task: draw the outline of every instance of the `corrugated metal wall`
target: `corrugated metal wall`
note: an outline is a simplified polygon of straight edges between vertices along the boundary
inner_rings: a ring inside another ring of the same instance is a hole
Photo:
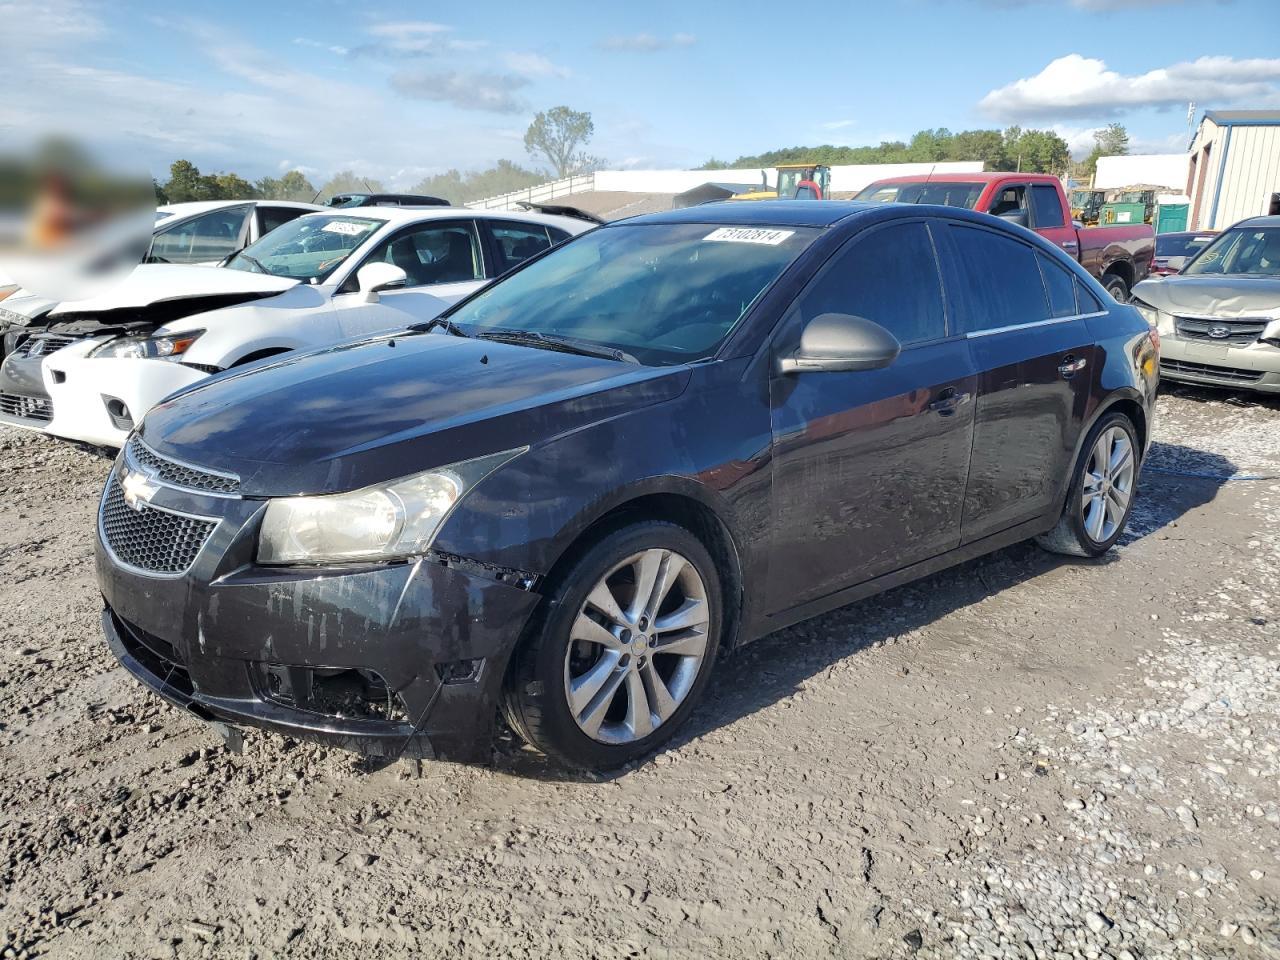
[[[1231,129],[1231,137],[1215,221],[1210,227],[1221,229],[1243,218],[1267,213],[1271,195],[1280,191],[1280,125],[1268,126],[1235,125]],[[1213,189],[1206,184],[1210,204]],[[1218,138],[1218,149],[1222,149],[1224,136]]]

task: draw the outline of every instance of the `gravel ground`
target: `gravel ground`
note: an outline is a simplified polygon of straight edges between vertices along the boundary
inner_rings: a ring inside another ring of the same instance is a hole
[[[688,734],[663,754],[612,779],[573,778],[505,740],[489,769],[440,764],[372,769],[351,755],[250,732],[242,755],[229,754],[200,723],[156,700],[117,669],[99,637],[90,530],[106,461],[42,438],[0,430],[0,956],[356,958],[440,954],[492,957],[742,957],[1280,958],[1280,405],[1181,390],[1162,397],[1155,446],[1131,535],[1105,562],[1073,564],[1024,544],[764,639],[723,665]]]

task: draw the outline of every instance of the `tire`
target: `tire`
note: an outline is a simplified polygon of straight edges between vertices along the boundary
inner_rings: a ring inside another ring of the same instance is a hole
[[[1124,278],[1115,274],[1104,274],[1102,282],[1106,290],[1116,302],[1123,304],[1128,303],[1130,299],[1129,287]]]
[[[514,656],[503,694],[503,712],[514,731],[536,749],[571,766],[599,771],[615,769],[653,751],[677,732],[702,696],[717,655],[724,616],[722,587],[713,560],[703,543],[684,527],[665,521],[640,521],[617,530],[585,550],[554,585]],[[646,604],[637,603],[637,584],[653,582]],[[657,600],[651,623],[646,613]]]
[[[1120,538],[1132,513],[1141,455],[1132,422],[1123,413],[1111,412],[1104,415],[1089,432],[1072,476],[1062,514],[1054,528],[1036,538],[1041,547],[1051,552],[1071,556],[1097,558],[1108,552]],[[1121,438],[1128,448],[1128,458],[1121,464],[1115,465],[1115,456],[1111,457],[1112,465],[1105,471],[1100,469],[1104,437],[1114,453]]]

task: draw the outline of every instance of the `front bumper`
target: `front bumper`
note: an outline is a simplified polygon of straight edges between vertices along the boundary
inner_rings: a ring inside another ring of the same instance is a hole
[[[32,430],[45,431],[52,416],[51,401],[43,383],[40,357],[25,357],[9,351],[0,364],[0,422]]]
[[[87,355],[104,341],[96,339],[66,348],[47,358],[42,365],[43,388],[52,401],[52,417],[45,430],[52,435],[95,445],[120,448],[147,411],[173,392],[207,378],[209,373],[170,360],[148,359],[91,358]]]
[[[1280,348],[1261,342],[1243,347],[1181,338],[1162,328],[1160,368],[1162,379],[1231,389],[1280,394]]]
[[[377,756],[401,755],[479,762],[489,757],[498,702],[508,657],[540,597],[533,591],[502,581],[502,575],[449,558],[428,556],[408,562],[341,568],[263,568],[252,562],[264,501],[208,497],[161,485],[148,506],[218,521],[188,570],[163,575],[144,572],[121,561],[105,542],[100,521],[95,565],[105,604],[103,631],[114,654],[128,671],[163,698],[205,719],[260,727]]]

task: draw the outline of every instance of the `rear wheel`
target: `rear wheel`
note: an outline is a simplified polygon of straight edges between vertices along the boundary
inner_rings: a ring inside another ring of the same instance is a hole
[[[1105,274],[1102,279],[1103,284],[1106,289],[1113,299],[1122,304],[1129,302],[1130,296],[1129,287],[1124,278],[1115,274]]]
[[[1119,539],[1132,511],[1139,466],[1139,452],[1133,425],[1125,415],[1114,412],[1103,416],[1090,432],[1071,483],[1063,513],[1055,527],[1037,539],[1041,546],[1052,552],[1076,556],[1097,557],[1107,552]]]
[[[613,769],[647,753],[671,737],[686,720],[706,685],[717,650],[722,619],[721,589],[713,561],[702,543],[688,530],[668,522],[646,521],[617,531],[587,550],[552,592],[543,615],[518,652],[504,696],[505,712],[514,730],[535,747],[571,765],[600,770]]]

